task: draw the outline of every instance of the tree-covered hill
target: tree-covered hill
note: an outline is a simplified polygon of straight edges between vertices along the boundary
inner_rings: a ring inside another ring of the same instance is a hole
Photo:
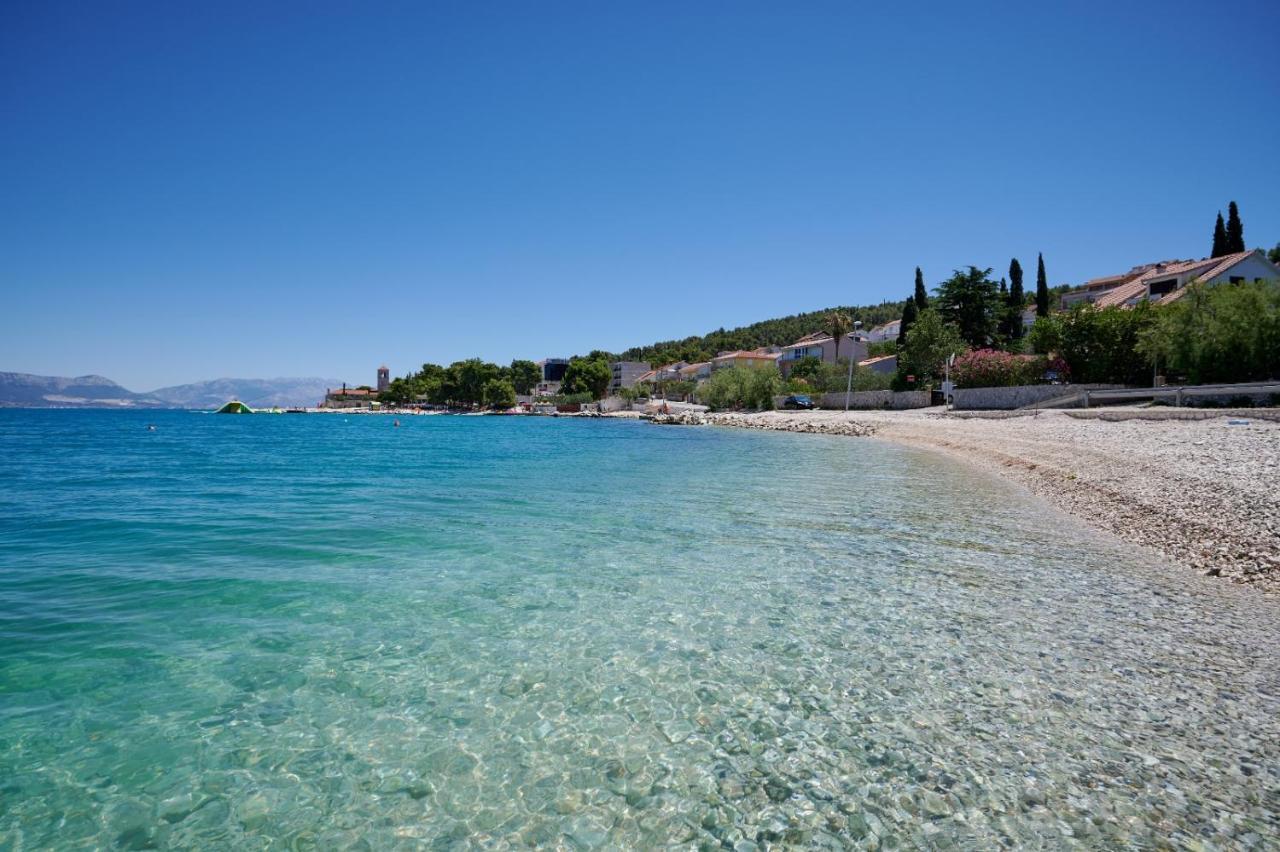
[[[707,360],[722,351],[747,350],[765,346],[781,346],[789,344],[809,333],[822,330],[827,316],[834,311],[841,311],[862,322],[865,329],[901,318],[903,302],[884,302],[873,306],[841,306],[762,321],[730,330],[721,328],[700,336],[693,336],[680,340],[663,341],[645,346],[634,347],[621,353],[620,360],[647,361],[658,365],[682,360],[693,363]]]

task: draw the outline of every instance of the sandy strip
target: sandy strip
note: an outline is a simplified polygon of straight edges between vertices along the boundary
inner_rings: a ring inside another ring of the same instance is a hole
[[[1244,412],[1204,419],[1112,420],[1062,411],[1045,411],[1033,416],[962,416],[927,410],[908,412],[784,412],[704,414],[701,419],[714,425],[867,436],[940,451],[1019,483],[1056,506],[1127,541],[1152,548],[1184,566],[1280,595],[1280,422]]]

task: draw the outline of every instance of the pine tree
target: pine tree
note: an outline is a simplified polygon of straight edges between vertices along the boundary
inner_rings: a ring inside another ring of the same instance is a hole
[[[914,301],[917,309],[917,313],[926,309],[929,307],[929,301],[921,269],[917,266],[915,272],[915,278]]]
[[[1009,337],[1014,340],[1020,339],[1023,335],[1022,313],[1025,301],[1025,295],[1023,285],[1023,271],[1018,260],[1014,257],[1011,261],[1009,270],[1010,288],[1007,302],[1010,319]]]
[[[914,298],[909,298],[906,302],[901,319],[899,334],[897,340],[899,349],[905,346],[909,329],[918,316],[918,312]]]
[[[1228,253],[1226,248],[1227,238],[1225,225],[1221,212],[1219,210],[1217,217],[1213,235],[1212,251],[1211,257],[1216,258]]]
[[[1047,317],[1050,313],[1049,295],[1044,263],[1042,253],[1038,257],[1037,283],[1036,296],[1036,313],[1038,317]]]
[[[1228,218],[1226,228],[1226,254],[1245,252],[1245,247],[1243,235],[1243,227],[1236,202],[1232,200],[1229,204]]]

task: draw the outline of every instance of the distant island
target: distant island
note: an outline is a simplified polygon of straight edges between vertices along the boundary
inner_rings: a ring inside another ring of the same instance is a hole
[[[0,371],[0,407],[152,409],[214,409],[231,399],[238,399],[255,408],[310,406],[324,398],[327,388],[341,384],[340,380],[310,377],[259,379],[221,378],[162,388],[144,393],[134,392],[103,376],[59,377]]]

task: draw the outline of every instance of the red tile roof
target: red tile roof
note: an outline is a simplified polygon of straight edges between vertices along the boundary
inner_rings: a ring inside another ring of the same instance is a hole
[[[1194,278],[1206,280],[1219,276],[1254,253],[1253,250],[1214,258],[1202,258],[1198,260],[1170,261],[1152,265],[1133,280],[1101,295],[1094,304],[1100,308],[1124,304],[1145,297],[1150,283],[1166,278],[1190,275]],[[1181,288],[1163,296],[1159,301],[1164,302],[1173,301],[1174,294],[1181,292]]]

